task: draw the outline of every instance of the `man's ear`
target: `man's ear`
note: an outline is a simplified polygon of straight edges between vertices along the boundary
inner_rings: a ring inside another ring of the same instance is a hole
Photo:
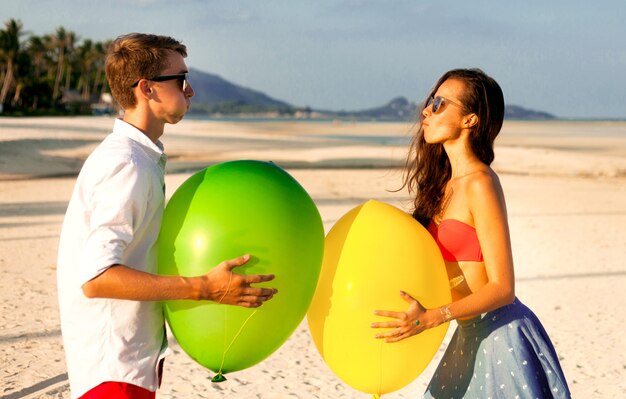
[[[147,80],[141,80],[138,85],[138,91],[137,89],[138,95],[139,95],[148,100],[152,97],[152,87],[151,83]]]
[[[466,115],[463,120],[463,127],[466,128],[470,128],[474,126],[478,123],[478,117],[475,113],[471,113],[473,114]]]

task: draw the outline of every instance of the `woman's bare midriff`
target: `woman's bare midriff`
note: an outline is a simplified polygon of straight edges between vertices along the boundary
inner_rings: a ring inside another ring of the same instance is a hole
[[[456,301],[465,297],[478,290],[488,282],[488,278],[486,272],[484,262],[465,261],[457,262],[453,262],[445,261],[447,272],[450,282],[452,301]],[[472,316],[463,319],[468,319],[474,317]]]

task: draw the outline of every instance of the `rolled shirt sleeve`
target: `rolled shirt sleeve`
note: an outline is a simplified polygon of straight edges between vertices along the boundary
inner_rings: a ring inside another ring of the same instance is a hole
[[[145,169],[139,169],[133,159],[119,163],[110,173],[97,182],[89,196],[91,213],[89,219],[89,231],[80,255],[81,272],[80,281],[83,284],[96,277],[113,265],[124,263],[124,255],[127,248],[132,243],[137,227],[143,224],[147,209],[146,204],[152,201],[149,182],[151,176],[146,176]]]

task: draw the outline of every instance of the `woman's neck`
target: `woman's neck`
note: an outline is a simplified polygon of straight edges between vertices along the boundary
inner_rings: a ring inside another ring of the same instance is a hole
[[[446,152],[450,162],[451,170],[451,179],[457,179],[476,172],[483,168],[483,164],[465,145],[456,145],[454,146],[443,146]]]

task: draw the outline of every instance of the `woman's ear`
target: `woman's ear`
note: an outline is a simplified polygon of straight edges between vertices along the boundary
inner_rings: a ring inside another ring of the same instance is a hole
[[[478,117],[476,114],[472,113],[472,114],[467,115],[464,117],[463,126],[466,128],[470,128],[474,126],[478,123]]]

